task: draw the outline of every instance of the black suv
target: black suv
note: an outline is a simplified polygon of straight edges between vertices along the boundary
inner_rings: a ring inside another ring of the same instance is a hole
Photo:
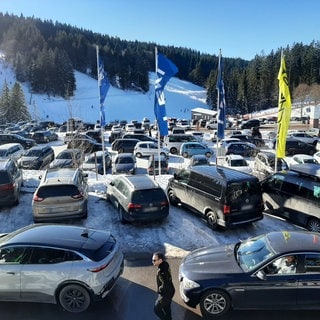
[[[1,159],[0,162],[0,206],[4,206],[12,204],[19,204],[20,191],[23,181],[22,171],[18,167],[16,163],[13,159]]]
[[[117,139],[112,143],[111,147],[113,151],[118,151],[118,153],[133,153],[136,145],[136,144],[141,141],[137,139]]]
[[[146,175],[137,175],[133,176],[129,175],[121,175],[112,180],[107,188],[106,194],[107,198],[117,209],[119,214],[119,218],[121,222],[145,221],[162,220],[168,216],[169,212],[169,205],[167,197],[164,191],[153,179]]]
[[[30,148],[36,145],[36,144],[35,140],[26,138],[16,134],[0,134],[0,145],[10,143],[19,143],[26,149]]]
[[[45,130],[47,131],[36,131],[31,134],[31,138],[35,140],[37,144],[38,143],[47,143],[49,142],[58,140],[58,135],[55,133],[49,130]]]
[[[19,160],[19,166],[24,169],[32,169],[37,170],[46,168],[54,159],[54,150],[49,146],[44,145],[40,146],[35,146],[26,151]]]
[[[243,121],[240,126],[242,130],[243,129],[250,129],[254,127],[259,127],[260,125],[260,120],[258,119],[250,119],[246,121]]]

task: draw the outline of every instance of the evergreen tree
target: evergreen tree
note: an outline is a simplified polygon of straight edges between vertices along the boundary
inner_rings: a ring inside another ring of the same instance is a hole
[[[25,97],[22,89],[20,84],[16,82],[13,87],[10,94],[10,107],[11,105],[10,117],[8,117],[8,121],[11,122],[26,121],[31,120],[31,117],[27,106],[25,101]]]
[[[4,124],[8,122],[8,115],[10,112],[10,90],[8,86],[7,81],[5,81],[2,89],[2,93],[0,99],[0,118],[1,124]]]

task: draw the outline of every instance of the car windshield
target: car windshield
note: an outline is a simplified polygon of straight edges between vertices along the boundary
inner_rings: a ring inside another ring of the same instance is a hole
[[[0,150],[0,157],[3,157],[7,155],[7,150]]]
[[[250,196],[255,195],[260,191],[259,186],[257,182],[255,181],[239,181],[241,182],[237,182],[231,183],[228,189],[227,198],[230,203],[237,203],[243,199],[243,198],[247,198]]]
[[[56,158],[57,159],[72,159],[75,155],[69,152],[62,152],[64,153],[60,153]]]
[[[117,159],[116,162],[116,163],[120,164],[129,163],[134,163],[133,158],[129,157],[121,157]]]
[[[269,243],[265,235],[264,235],[253,238],[251,238],[243,242],[236,245],[235,248],[235,255],[238,263],[242,268],[246,272],[256,268],[274,256],[275,256],[275,252]]]
[[[234,167],[248,166],[247,162],[243,159],[238,159],[236,160],[231,160],[231,165]]]

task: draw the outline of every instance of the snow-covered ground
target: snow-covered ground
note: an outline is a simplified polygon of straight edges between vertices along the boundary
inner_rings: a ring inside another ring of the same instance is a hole
[[[205,246],[232,242],[273,230],[292,230],[297,228],[293,225],[282,220],[265,215],[264,219],[250,226],[219,232],[211,230],[204,221],[194,214],[180,207],[170,207],[169,217],[162,223],[138,224],[120,224],[116,211],[111,205],[105,201],[105,187],[113,177],[109,173],[104,177],[89,173],[88,181],[90,188],[90,194],[88,206],[88,216],[87,220],[70,222],[90,227],[108,229],[120,240],[124,251],[128,254],[148,253],[158,250],[164,250],[169,257],[183,257],[188,251]],[[79,117],[88,122],[94,122],[99,119],[98,96],[97,82],[85,75],[76,72],[77,86],[76,96],[69,101],[40,95],[29,95],[27,86],[23,86],[32,116],[37,119],[42,120],[48,119],[60,122],[66,121],[70,117]],[[125,92],[111,87],[105,100],[107,121],[118,119],[134,119],[141,120],[146,117],[153,121],[153,90],[146,94]],[[168,116],[191,119],[190,110],[196,107],[207,107],[204,102],[206,93],[204,89],[189,83],[172,78],[167,85],[165,91]],[[24,170],[24,185],[19,205],[11,208],[0,208],[0,232],[9,232],[28,224],[33,224],[31,204],[33,193],[39,182],[40,171]],[[0,64],[0,88],[6,78],[8,85],[13,85],[15,80],[11,69]],[[184,159],[176,156],[171,156],[169,163],[170,167],[180,168],[184,166]],[[159,184],[165,188],[171,175],[155,176]],[[137,173],[146,173],[146,159],[138,159],[138,168]],[[51,143],[56,151],[64,147],[62,140]]]

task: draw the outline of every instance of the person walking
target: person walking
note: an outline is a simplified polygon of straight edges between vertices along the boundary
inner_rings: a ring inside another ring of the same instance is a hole
[[[152,262],[154,266],[158,267],[157,271],[156,280],[158,296],[154,306],[154,313],[162,320],[172,320],[171,308],[171,304],[175,291],[174,285],[173,285],[170,267],[167,261],[165,261],[165,257],[163,253],[157,252],[153,253]]]

